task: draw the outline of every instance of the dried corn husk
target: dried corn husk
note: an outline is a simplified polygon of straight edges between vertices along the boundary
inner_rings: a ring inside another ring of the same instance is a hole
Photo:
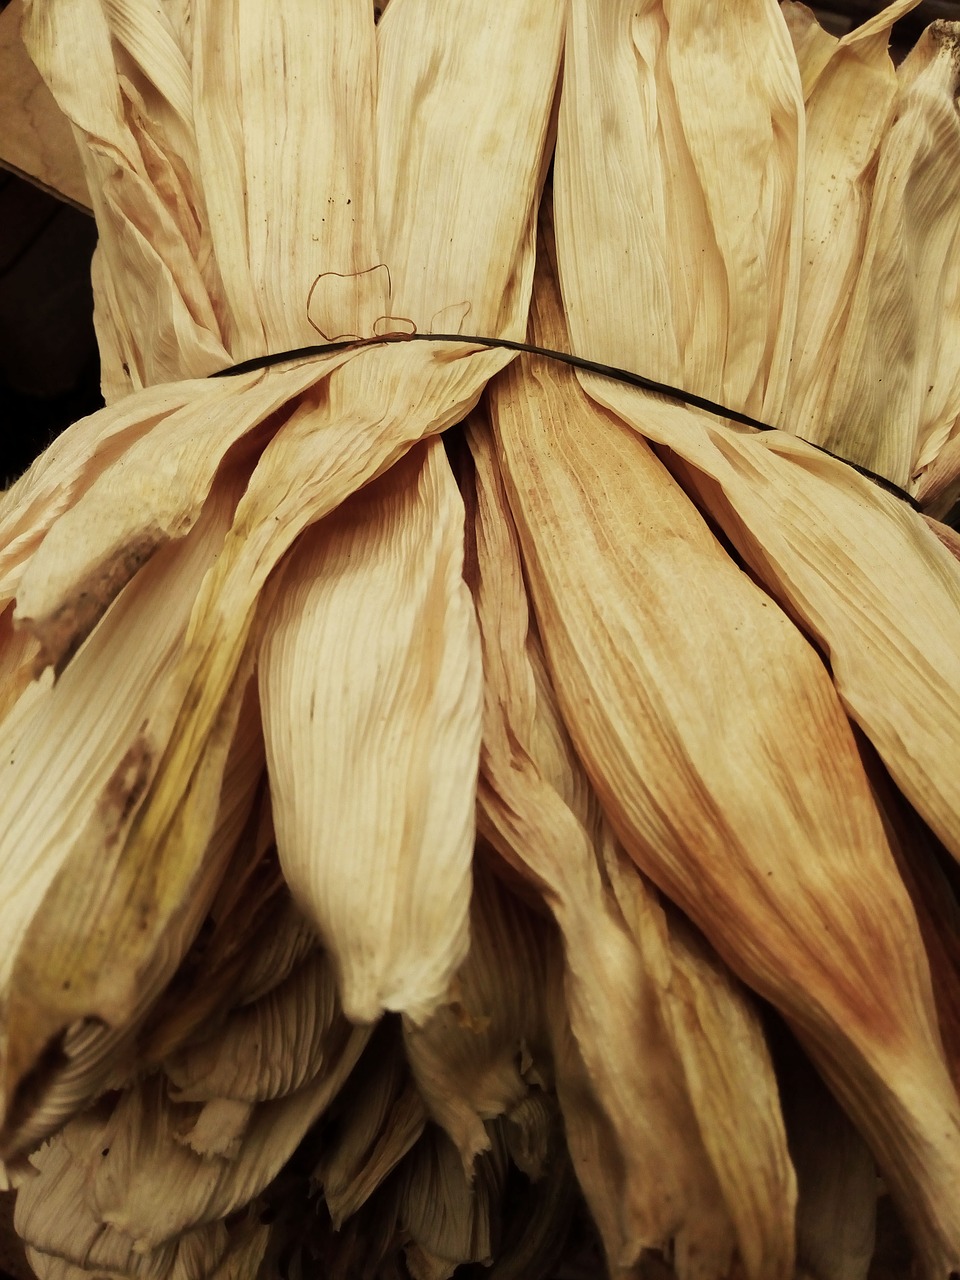
[[[488,1148],[478,1158],[472,1177],[465,1170],[459,1152],[443,1131],[431,1126],[402,1165],[399,1222],[412,1241],[403,1249],[406,1265],[413,1280],[448,1280],[461,1263],[480,1262],[489,1265],[497,1248],[500,1219],[500,1202],[508,1161],[499,1129],[491,1124]]]
[[[11,758],[3,776],[4,802],[12,816],[0,840],[7,843],[4,905],[8,943],[3,976],[8,1021],[4,1031],[11,1043],[4,1058],[9,1105],[18,1068],[16,1041],[19,1034],[41,1049],[50,1033],[38,1007],[17,1011],[17,984],[30,984],[33,967],[49,960],[52,971],[63,965],[57,1000],[73,1025],[60,1069],[60,1102],[34,1094],[29,1109],[6,1115],[6,1149],[27,1149],[102,1087],[102,1068],[121,1047],[127,1026],[113,1026],[120,1038],[81,1023],[89,1008],[73,1004],[81,967],[76,962],[77,931],[86,936],[91,895],[98,896],[110,854],[123,839],[155,767],[157,743],[169,725],[171,709],[163,703],[163,682],[175,659],[193,591],[218,552],[239,491],[236,476],[221,483],[192,536],[159,556],[124,593],[68,671],[55,685],[45,681],[28,688],[5,721]],[[240,719],[240,740],[230,759],[223,796],[214,793],[206,858],[193,873],[192,897],[177,909],[168,952],[136,970],[89,973],[106,1005],[128,984],[138,987],[134,1005],[141,1017],[168,981],[191,936],[193,913],[203,910],[238,839],[263,766],[262,742],[255,728],[257,710],[255,701]],[[118,673],[112,695],[104,698],[100,677],[104,668]],[[152,618],[147,600],[160,608],[162,620]],[[24,847],[34,854],[25,870],[21,861]],[[76,909],[62,915],[64,898]],[[133,890],[120,887],[122,901]],[[225,736],[224,757],[231,740]]]
[[[230,1099],[249,1104],[283,1096],[301,1088],[326,1070],[331,1053],[337,1054],[349,1029],[337,1001],[335,977],[329,959],[318,951],[307,957],[285,980],[257,1000],[234,1011],[217,1030],[216,1035],[184,1048],[164,1060],[163,1070],[170,1082],[170,1098],[185,1102]]]
[[[201,1154],[184,1141],[202,1108],[197,1104],[175,1104],[168,1099],[162,1074],[124,1092],[111,1115],[100,1127],[98,1143],[91,1146],[82,1169],[87,1201],[97,1220],[129,1237],[138,1251],[153,1249],[198,1226],[219,1221],[245,1207],[273,1180],[310,1127],[336,1094],[356,1062],[366,1040],[366,1031],[354,1028],[321,1073],[299,1091],[258,1105],[227,1152]],[[70,1125],[50,1143],[70,1142]]]
[[[877,154],[891,124],[897,97],[897,76],[886,46],[891,25],[915,4],[911,0],[887,6],[872,20],[838,40],[823,32],[810,9],[790,0],[782,8],[795,49],[803,84],[805,127],[802,182],[803,212],[796,327],[788,388],[789,428],[808,439],[825,442],[830,430],[843,431],[842,411],[823,422],[823,406],[837,373],[839,349],[850,317],[851,295],[859,279],[875,187]]]
[[[811,422],[801,421],[796,428],[808,438],[903,485],[937,457],[960,410],[960,120],[955,99],[960,79],[959,26],[934,24],[900,68],[895,120],[878,149],[876,177],[862,249],[855,255],[858,269],[844,323],[835,333],[807,343],[809,357],[816,360],[824,350],[832,352],[837,367],[828,391],[811,402]],[[832,263],[815,261],[813,270],[830,272]]]
[[[550,1075],[550,1059],[540,994],[544,971],[544,924],[499,884],[491,871],[479,858],[474,873],[470,926],[471,950],[456,974],[449,998],[423,1026],[404,1025],[405,1048],[414,1078],[432,1118],[444,1128],[460,1154],[468,1177],[478,1154],[490,1149],[490,1121],[507,1114],[522,1122],[521,1107],[532,1087],[545,1085]]]
[[[560,370],[538,377],[536,360],[524,358],[499,379],[491,394],[495,432],[540,627],[565,721],[615,830],[639,865],[691,916],[737,973],[786,1012],[870,1138],[902,1201],[914,1201],[917,1229],[934,1255],[949,1256],[955,1231],[946,1187],[955,1184],[954,1139],[960,1109],[943,1061],[926,961],[912,908],[900,880],[847,722],[820,660],[776,606],[735,568],[639,437],[603,409],[582,414],[573,428]],[[534,304],[534,331],[545,346],[560,346],[558,299],[544,260]],[[920,1098],[914,1091],[919,1072],[929,1080]],[[901,1136],[906,1126],[915,1135],[907,1152]],[[883,1098],[866,1082],[884,1079]]]
[[[874,1251],[878,1183],[875,1164],[867,1146],[791,1038],[784,1033],[777,1062],[792,1157],[798,1178],[797,1235],[798,1275],[814,1280],[866,1280]]]
[[[16,1203],[16,1228],[28,1244],[28,1257],[37,1275],[65,1280],[91,1273],[135,1277],[145,1280],[202,1280],[213,1271],[228,1249],[229,1233],[221,1222],[190,1231],[147,1252],[137,1251],[131,1238],[99,1221],[89,1200],[85,1174],[92,1162],[101,1156],[105,1107],[72,1121],[67,1136],[55,1139],[32,1158],[39,1175],[26,1181]]]
[[[364,1204],[418,1140],[428,1119],[424,1104],[405,1067],[402,1047],[397,1036],[387,1040],[380,1031],[373,1039],[328,1118],[335,1136],[325,1144],[313,1178],[322,1185],[324,1197],[336,1230]]]
[[[568,1073],[557,1089],[573,1101],[563,1109],[578,1175],[599,1222],[612,1266],[630,1266],[645,1248],[663,1247],[672,1235],[708,1241],[729,1214],[716,1263],[723,1274],[735,1229],[746,1274],[770,1276],[792,1272],[793,1185],[773,1078],[760,1031],[736,986],[680,936],[671,940],[654,890],[641,880],[602,827],[599,809],[563,727],[533,621],[528,617],[517,538],[486,426],[474,417],[468,435],[475,466],[476,593],[487,681],[479,802],[481,823],[505,858],[542,891],[561,929],[565,959],[563,1024],[568,1017],[578,1048],[566,1047],[566,1031],[555,1028]],[[564,416],[575,424],[586,400],[571,379]],[[591,1157],[599,1141],[613,1148],[601,1161]],[[580,1105],[581,1088],[596,1095],[587,1108]],[[730,1132],[726,1118],[736,1115],[736,1130]]]
[[[336,963],[346,1013],[355,1020],[372,1021],[382,1009],[406,1010],[420,1019],[443,998],[452,973],[466,954],[473,830],[473,793],[479,747],[481,680],[479,645],[469,593],[461,579],[463,508],[440,442],[418,444],[385,475],[348,501],[300,541],[284,572],[280,598],[268,621],[258,664],[280,862],[295,897],[316,924]]]
[[[562,6],[525,3],[491,16],[479,0],[451,15],[433,0],[416,0],[386,17],[375,38],[368,5],[338,5],[321,19],[292,2],[270,20],[267,67],[256,35],[266,21],[255,6],[193,7],[195,46],[161,14],[142,14],[134,0],[105,9],[81,0],[56,15],[32,9],[30,39],[38,61],[89,146],[91,171],[102,191],[101,297],[115,299],[125,330],[103,327],[114,395],[161,378],[206,372],[214,363],[313,336],[315,323],[354,333],[392,313],[427,326],[436,312],[471,309],[478,328],[522,333],[532,266],[533,215],[559,59]],[[269,417],[266,430],[249,444],[254,454],[273,433],[249,482],[222,554],[193,607],[187,642],[162,688],[163,704],[174,716],[156,742],[157,773],[117,853],[117,875],[142,884],[148,867],[152,898],[131,911],[115,875],[112,901],[97,901],[98,934],[86,937],[82,981],[75,951],[57,948],[58,972],[31,970],[18,997],[45,1011],[7,1058],[10,1089],[61,1025],[63,967],[71,964],[71,1004],[114,1024],[127,1020],[136,998],[132,983],[116,984],[108,1002],[93,973],[139,972],[157,950],[168,949],[172,915],[208,845],[211,798],[219,789],[238,691],[244,685],[260,589],[297,536],[423,436],[441,430],[469,407],[504,354],[412,348],[370,351],[204,390],[166,434],[147,435],[98,491],[122,474],[134,497],[111,517],[89,520],[91,536],[75,537],[54,523],[37,553],[55,558],[57,575],[21,564],[20,606],[50,662],[65,662],[119,588],[161,541],[184,535],[229,446]],[[296,125],[307,109],[313,112],[321,90],[333,141],[323,155],[305,154]],[[74,36],[103,80],[88,98],[60,54],[64,37]],[[281,231],[262,212],[290,182],[314,193]],[[100,427],[90,419],[70,461],[90,484]],[[154,325],[145,315],[137,359],[131,353],[137,308],[130,294],[156,291]],[[451,201],[422,203],[424,174],[456,193]],[[389,218],[373,209],[374,159],[378,184],[391,190]],[[52,473],[40,485],[42,518],[50,526]],[[304,74],[285,78],[277,70],[287,52]],[[437,88],[426,100],[417,89],[417,65]],[[495,66],[511,108],[488,91]],[[483,152],[484,163],[462,170],[463,150]],[[211,441],[211,404],[227,440]],[[346,376],[310,393],[332,367]],[[413,1005],[438,999],[436,977]],[[75,906],[75,890],[63,888],[61,909]],[[243,89],[236,101],[222,95],[229,84]],[[156,227],[156,245],[134,229]],[[414,136],[404,124],[415,112],[419,124]],[[476,226],[490,228],[481,248]],[[340,42],[357,56],[339,58]]]

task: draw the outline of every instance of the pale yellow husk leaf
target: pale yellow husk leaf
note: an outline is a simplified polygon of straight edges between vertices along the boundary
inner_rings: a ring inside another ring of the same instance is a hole
[[[337,245],[350,248],[344,271],[377,266],[376,238],[390,270],[372,272],[372,289],[391,283],[394,304],[423,327],[437,310],[469,303],[479,329],[520,333],[532,269],[533,218],[559,58],[562,5],[523,3],[493,13],[477,0],[457,8],[456,20],[434,0],[416,0],[389,14],[379,30],[377,111],[356,85],[373,85],[373,27],[368,6],[339,6],[324,17],[329,38],[367,23],[352,63],[329,59],[330,41],[317,35],[321,16],[289,3],[273,26],[271,68],[263,68],[261,49],[222,7],[195,11],[198,47],[209,61],[217,41],[203,36],[203,24],[222,22],[233,34],[215,50],[221,92],[203,92],[203,66],[194,58],[193,122],[204,188],[203,201],[221,247],[212,271],[243,296],[250,261],[257,262],[258,280],[284,274],[289,241],[257,217],[244,228],[241,213],[301,180],[317,192],[309,238],[317,247],[313,265],[288,292],[305,311],[318,269]],[[441,430],[466,412],[491,372],[503,364],[504,354],[411,348],[356,353],[338,369],[345,377],[302,399],[261,457],[215,569],[195,605],[187,647],[167,687],[169,705],[181,711],[144,804],[117,853],[110,898],[98,900],[98,933],[88,936],[83,956],[58,946],[48,967],[38,957],[18,996],[37,1015],[7,1065],[14,1080],[64,1021],[60,970],[71,969],[71,1007],[119,1023],[135,1002],[135,974],[163,940],[209,839],[209,812],[219,786],[260,589],[300,532],[401,456],[421,436]],[[51,79],[90,138],[116,135],[105,150],[94,140],[97,161],[130,178],[131,205],[118,190],[105,239],[119,245],[111,272],[161,282],[156,288],[201,287],[182,261],[188,231],[163,223],[160,270],[130,228],[150,201],[128,135],[128,120],[139,121],[138,151],[151,127],[133,99],[174,93],[154,66],[134,73],[146,80],[131,95],[109,64],[126,35],[112,45],[101,14],[83,32],[104,72],[91,106],[70,76],[57,36],[72,32],[90,7],[82,0],[59,28],[45,12],[34,44]],[[277,56],[289,46],[291,58],[316,51],[314,69],[329,91],[330,119],[351,124],[323,165],[303,151],[298,131],[282,127],[317,96],[313,75],[277,79]],[[346,162],[349,188],[369,186],[374,153],[384,182],[392,174],[389,209],[403,208],[411,218],[376,233],[372,209],[357,217],[342,185]],[[231,334],[230,355],[274,345],[265,317],[289,312],[285,297],[257,299],[264,336]],[[171,328],[160,306],[161,327],[143,336],[154,363],[136,376],[149,382],[169,354]],[[50,614],[82,616],[81,583],[74,582]],[[164,126],[171,167],[190,166],[190,146],[177,150],[174,126]],[[67,625],[57,639],[65,655],[82,632]],[[235,207],[230,193],[237,182],[250,186],[250,200]],[[416,303],[425,278],[431,279],[431,309],[425,312]],[[466,67],[462,51],[475,45],[490,55]],[[223,96],[222,84],[243,83],[242,102]],[[154,529],[154,510],[145,502],[138,528]],[[242,3],[236,9],[259,30],[264,20]],[[448,199],[423,203],[424,188],[446,191]],[[265,374],[262,384],[305,374]],[[140,269],[123,256],[144,249]],[[424,97],[417,67],[435,89]],[[511,109],[489,87],[501,82]],[[128,5],[111,8],[114,28]],[[483,159],[465,168],[462,156],[475,153]],[[416,139],[404,124],[417,114]],[[417,169],[406,162],[417,146]],[[137,886],[131,903],[125,884]]]
[[[812,13],[800,4],[783,6],[803,79],[805,114],[802,233],[796,327],[787,394],[789,428],[808,439],[823,441],[831,426],[843,431],[843,414],[824,422],[823,406],[836,374],[838,353],[850,320],[851,297],[861,269],[875,183],[877,153],[892,121],[897,94],[897,76],[887,49],[890,24],[914,3],[910,0],[883,9],[882,24],[877,20],[837,41],[822,32]],[[816,64],[816,77],[808,75],[807,60]],[[812,55],[811,43],[819,50],[827,45],[826,55]]]
[[[479,639],[469,593],[462,580],[463,507],[439,440],[417,445],[384,476],[355,495],[302,539],[287,561],[276,606],[267,621],[258,667],[279,854],[285,876],[298,903],[316,925],[337,966],[347,1016],[370,1022],[386,1007],[421,1019],[445,996],[449,977],[466,954],[481,695]]]
[[[905,486],[938,454],[960,409],[960,118],[956,98],[960,75],[960,24],[950,31],[945,23],[931,28],[899,70],[895,120],[878,149],[876,177],[862,247],[856,254],[857,277],[851,291],[847,315],[834,334],[807,335],[807,358],[817,362],[825,351],[836,365],[827,393],[810,401],[809,419],[791,423],[802,435]],[[814,270],[830,273],[830,258],[814,265]],[[837,167],[829,162],[824,178]]]

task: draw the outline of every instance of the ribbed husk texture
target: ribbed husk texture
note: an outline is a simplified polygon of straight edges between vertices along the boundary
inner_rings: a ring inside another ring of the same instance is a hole
[[[960,879],[960,541],[939,521],[960,492],[960,26],[936,22],[898,68],[886,50],[892,26],[916,1],[900,0],[838,41],[794,0],[509,0],[328,0],[27,0],[24,38],[79,141],[101,235],[93,270],[106,408],[70,428],[0,500],[0,714],[8,754],[0,778],[0,1158],[19,1189],[16,1223],[41,1278],[444,1280],[466,1263],[499,1280],[552,1280],[560,1263],[646,1280],[865,1280],[875,1248],[879,1170],[926,1280],[960,1271],[960,966],[956,944]],[[566,349],[684,387],[777,428],[763,433],[547,357],[482,346],[470,334]],[[347,345],[223,379],[207,377],[238,361],[332,340]],[[861,463],[917,496],[924,514],[846,465]]]

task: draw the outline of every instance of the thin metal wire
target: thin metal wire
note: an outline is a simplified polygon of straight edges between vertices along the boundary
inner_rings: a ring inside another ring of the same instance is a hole
[[[212,373],[210,377],[235,376],[297,360],[311,358],[349,349],[403,342],[445,342],[480,346],[535,355],[653,393],[760,431],[778,431],[777,427],[707,398],[628,370],[569,353],[513,340],[474,335],[411,332],[390,334],[363,339],[356,338],[311,345],[250,358]],[[906,502],[915,510],[921,511],[920,505],[911,494],[884,476],[810,441],[804,441],[812,448],[848,466],[886,491]]]

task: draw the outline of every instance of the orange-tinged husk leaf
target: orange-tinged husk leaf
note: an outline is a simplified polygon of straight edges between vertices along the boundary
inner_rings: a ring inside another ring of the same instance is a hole
[[[782,433],[751,434],[719,424],[714,418],[584,375],[588,393],[688,464],[688,479],[753,570],[824,648],[844,705],[872,740],[898,785],[944,843],[960,857],[960,773],[951,766],[960,748],[960,653],[952,637],[960,622],[960,570],[913,511],[846,467]],[[685,337],[687,322],[666,286],[654,299],[659,323],[651,327],[650,263],[664,279],[687,280],[691,260],[711,262],[711,232],[685,242],[663,221],[645,215],[637,200],[656,203],[674,190],[660,178],[658,191],[636,180],[635,138],[650,135],[651,149],[661,172],[688,172],[683,135],[666,124],[673,116],[669,83],[658,90],[652,74],[623,57],[621,36],[610,24],[585,27],[579,19],[570,26],[556,162],[557,235],[566,310],[574,349],[663,378],[677,370],[691,391],[708,390],[720,380],[717,371],[701,372],[702,350]],[[722,294],[705,286],[697,294],[708,332],[724,332],[728,317]],[[631,245],[630,255],[582,254],[583,237],[596,235],[607,245]],[[604,98],[586,92],[602,66]],[[692,207],[701,198],[688,182],[679,191]],[[740,64],[758,65],[755,50],[741,47]],[[779,223],[769,230],[774,240],[790,232]],[[755,373],[761,386],[769,377],[762,366]],[[644,103],[637,98],[639,83],[646,85]],[[783,388],[782,366],[775,385]]]
[[[481,696],[480,652],[472,603],[462,579],[463,508],[440,440],[418,444],[386,474],[356,494],[300,540],[283,570],[282,586],[266,624],[258,666],[278,850],[285,876],[298,903],[316,925],[334,960],[348,1017],[371,1022],[386,1008],[421,1019],[444,998],[450,977],[466,953]]]
[[[523,358],[490,390],[495,433],[539,623],[565,722],[613,826],[630,855],[698,925],[734,971],[786,1013],[869,1139],[932,1256],[948,1257],[955,1228],[947,1188],[957,1181],[960,1108],[943,1061],[927,965],[913,910],[894,864],[847,719],[818,655],[775,604],[734,565],[640,437],[608,411],[586,405],[573,424],[560,370],[544,375],[537,358]],[[534,333],[546,346],[563,346],[559,301],[543,258],[534,303]]]
[[[504,857],[539,887],[558,922],[564,942],[566,1011],[585,1068],[617,1149],[620,1179],[614,1196],[607,1181],[617,1174],[606,1169],[598,1186],[595,1162],[581,1159],[576,1166],[592,1203],[605,1203],[601,1220],[608,1257],[617,1265],[636,1260],[642,1248],[663,1244],[672,1233],[696,1233],[706,1201],[715,1215],[724,1201],[736,1226],[747,1275],[790,1275],[794,1190],[773,1076],[761,1033],[737,985],[680,937],[671,939],[655,894],[602,831],[599,810],[561,721],[534,624],[529,618],[516,535],[487,428],[475,415],[468,435],[476,470],[476,593],[486,672],[484,737],[479,794],[480,823]],[[584,397],[574,382],[570,384],[572,418]],[[590,1110],[566,1123],[590,1127]],[[727,1117],[736,1116],[737,1132],[729,1133]]]
[[[475,866],[470,910],[470,952],[457,972],[448,998],[421,1027],[407,1021],[404,1030],[406,1050],[412,1073],[432,1118],[445,1128],[469,1172],[478,1153],[489,1150],[489,1131],[484,1122],[515,1111],[533,1085],[539,1085],[549,1078],[549,1057],[540,999],[543,974],[544,924],[505,889],[479,855]]]
[[[605,864],[620,904],[651,971],[661,976],[660,1005],[703,1145],[715,1174],[734,1228],[743,1269],[748,1276],[790,1275],[794,1259],[796,1181],[786,1142],[777,1085],[759,1014],[752,999],[698,932],[675,909],[651,910],[651,890],[633,873],[622,850],[608,839],[605,843]]]

